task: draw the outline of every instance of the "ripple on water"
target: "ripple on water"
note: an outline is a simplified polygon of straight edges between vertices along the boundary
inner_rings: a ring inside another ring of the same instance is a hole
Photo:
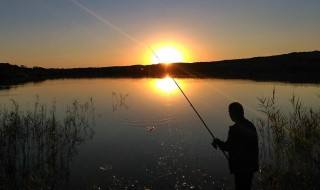
[[[145,129],[150,132],[152,132],[152,131],[171,124],[176,120],[177,116],[177,114],[173,114],[172,113],[164,115],[163,115],[160,117],[152,115],[146,115],[148,114],[140,115],[138,114],[133,116],[129,118],[123,119],[123,123],[128,126],[137,128],[141,128]]]

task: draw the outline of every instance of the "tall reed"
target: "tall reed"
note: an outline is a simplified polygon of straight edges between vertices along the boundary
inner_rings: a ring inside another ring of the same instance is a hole
[[[261,162],[260,189],[319,189],[320,185],[320,130],[320,111],[319,107],[315,108],[305,106],[294,94],[290,100],[291,110],[286,111],[277,104],[275,97],[275,89],[273,92],[273,96],[269,98],[259,98],[261,112],[265,114],[266,119],[259,119],[257,127],[260,134],[260,152]]]
[[[65,115],[62,119],[57,117],[57,109],[55,99],[50,106],[39,102],[39,98],[36,98],[34,106],[28,110],[22,110],[20,105],[14,100],[11,100],[11,105],[9,108],[1,107],[0,114],[0,188],[7,189],[58,189],[68,180],[69,174],[69,164],[71,159],[77,152],[77,146],[93,136],[94,132],[93,130],[94,120],[94,106],[92,98],[87,103],[81,104],[76,100],[66,107]]]

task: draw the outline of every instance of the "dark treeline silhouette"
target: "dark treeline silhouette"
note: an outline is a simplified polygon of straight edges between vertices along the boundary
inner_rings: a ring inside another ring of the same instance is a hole
[[[316,83],[320,82],[320,77],[319,73],[320,69],[320,51],[316,51],[312,52],[292,53],[288,54],[264,57],[259,57],[244,59],[229,60],[210,62],[201,62],[187,65],[185,64],[177,64],[170,66],[170,72],[174,74],[174,75],[187,76],[191,74],[196,77],[208,77],[232,79],[248,79],[260,81],[272,81],[295,82],[301,82]]]
[[[88,68],[74,68],[66,69],[46,68],[36,67],[30,68],[23,66],[19,66],[6,63],[0,63],[0,84],[13,84],[34,81],[40,81],[48,79],[67,78],[83,78],[106,77],[131,77],[135,78],[142,77],[162,77],[168,74],[175,77],[208,77],[230,79],[247,79],[261,81],[275,81],[307,83],[316,83],[320,82],[320,51],[314,51],[312,52],[303,52],[263,57],[258,57],[243,59],[228,60],[208,62],[184,63],[176,63],[168,65],[164,64],[146,65],[118,66],[110,67]]]

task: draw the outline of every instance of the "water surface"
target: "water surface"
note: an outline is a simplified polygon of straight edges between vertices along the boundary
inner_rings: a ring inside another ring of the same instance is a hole
[[[149,188],[153,189],[206,188],[220,187],[223,185],[230,186],[232,179],[229,173],[227,162],[221,152],[213,149],[210,145],[212,138],[203,125],[182,94],[170,79],[70,79],[66,80],[50,80],[39,83],[29,83],[0,91],[0,106],[10,108],[12,98],[21,106],[22,110],[32,110],[36,99],[45,104],[49,105],[55,100],[58,111],[57,115],[62,121],[66,107],[74,101],[85,102],[92,98],[94,105],[94,135],[82,143],[75,145],[76,149],[70,161],[66,183],[58,187],[82,189],[89,187],[111,188],[116,189],[130,187],[141,189]],[[315,107],[319,105],[320,85],[302,84],[291,84],[268,82],[259,82],[239,80],[201,79],[176,79],[176,80],[216,137],[226,140],[229,126],[233,124],[228,115],[227,107],[233,100],[244,104],[246,117],[251,121],[265,116],[259,111],[259,103],[257,98],[271,96],[274,89],[276,93],[276,99],[283,108],[290,107],[290,98],[294,95],[300,98],[305,105]]]

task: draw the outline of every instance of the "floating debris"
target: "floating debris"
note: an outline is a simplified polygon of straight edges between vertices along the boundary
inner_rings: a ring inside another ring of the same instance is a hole
[[[155,127],[153,126],[149,127],[148,127],[145,129],[149,132],[151,132],[155,130]]]
[[[108,171],[112,170],[112,165],[104,164],[104,165],[99,167],[100,170],[104,171]]]

